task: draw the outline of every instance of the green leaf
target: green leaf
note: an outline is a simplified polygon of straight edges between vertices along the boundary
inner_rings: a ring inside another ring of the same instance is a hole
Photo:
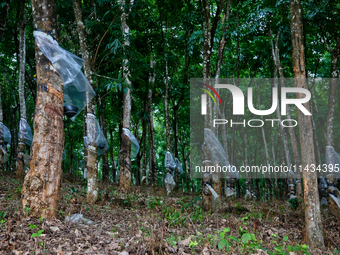
[[[288,236],[284,236],[283,239],[283,241],[287,242],[288,240]]]
[[[218,242],[218,246],[219,250],[222,250],[223,248],[228,246],[228,244],[227,240],[223,239],[222,239]]]
[[[248,242],[252,240],[252,238],[251,234],[247,234],[249,233],[245,234],[242,236],[242,241],[244,244],[248,244]]]
[[[225,233],[230,232],[230,228],[226,228],[222,231]]]
[[[239,242],[239,239],[233,236],[229,235],[229,240],[233,240],[234,241]]]

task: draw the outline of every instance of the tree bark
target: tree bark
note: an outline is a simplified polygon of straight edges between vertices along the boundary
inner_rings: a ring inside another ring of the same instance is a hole
[[[288,131],[290,138],[291,143],[294,157],[294,163],[297,170],[300,165],[301,161],[298,142],[294,128],[291,121],[288,121],[289,124]],[[285,85],[283,70],[280,59],[278,42],[279,44],[279,32],[276,37],[275,50],[275,57],[280,78],[280,83],[281,87],[284,87]],[[302,192],[301,177],[297,177],[296,190],[296,194],[299,199],[303,198],[302,197]],[[291,119],[290,110],[289,105],[287,105],[287,119]]]
[[[110,152],[110,159],[112,166],[112,175],[113,183],[117,182],[116,181],[116,168],[114,159],[113,150],[113,146],[110,146],[111,147]],[[112,128],[109,128],[110,135],[110,139],[111,145],[113,144],[113,132]]]
[[[26,21],[25,4],[25,0],[20,1],[21,23],[19,29],[20,38],[19,51],[19,56],[20,54],[19,61],[19,88],[20,110],[20,117],[26,120],[26,110],[25,93],[24,88],[25,74],[26,44],[25,37]],[[24,179],[25,170],[24,157],[26,146],[24,136],[19,136],[18,151],[16,166],[16,179]]]
[[[330,146],[334,147],[334,137],[333,133],[334,123],[334,115],[336,96],[336,92],[338,84],[337,80],[334,78],[339,78],[338,61],[339,56],[340,52],[340,35],[339,33],[337,40],[337,44],[335,48],[331,51],[331,77],[329,90],[328,107],[327,117],[326,134],[326,146]]]
[[[122,131],[121,135],[122,143],[121,142],[120,161],[120,189],[123,191],[128,192],[131,186],[131,141]],[[127,23],[129,13],[125,13],[125,6],[126,2],[125,0],[121,0],[120,3],[122,10],[121,19],[121,23],[123,34],[124,41],[123,46],[125,52],[124,53],[125,57],[123,61],[123,74],[126,82],[131,88],[132,82],[129,80],[130,72],[128,65],[128,61],[126,53],[130,44],[129,39],[129,33],[130,29]],[[123,128],[130,129],[131,113],[131,92],[129,87],[124,97],[123,118]]]
[[[317,179],[317,175],[316,171],[312,172],[308,172],[303,170],[304,194],[305,215],[306,225],[306,240],[308,245],[312,248],[320,248],[324,247],[324,239],[323,234],[319,198]],[[306,73],[304,58],[303,29],[302,12],[300,0],[290,0],[290,22],[291,28],[292,54],[292,58],[294,74],[294,81],[295,87],[298,87],[307,89],[306,79],[305,81]],[[302,166],[304,170],[307,165],[315,164],[312,123],[311,116],[304,115],[300,110],[298,115],[299,125],[302,161]],[[308,111],[311,108],[309,102],[304,104]],[[297,94],[297,98],[302,98],[303,94]]]
[[[52,218],[57,217],[58,202],[61,177],[62,154],[64,147],[64,135],[63,112],[64,98],[62,81],[49,60],[45,57],[36,44],[36,54],[37,76],[38,90],[34,120],[34,134],[31,151],[30,169],[26,175],[22,189],[23,201],[23,210],[24,214],[28,213],[32,216],[39,217]],[[57,39],[57,22],[55,1],[51,0],[37,1],[39,0],[32,0],[32,8],[34,20],[34,28],[42,30],[46,32],[50,32],[53,37]],[[44,85],[46,89],[42,89]]]
[[[210,13],[210,5],[208,0],[203,0],[204,26],[204,31],[203,54],[203,81],[205,84],[209,84],[210,72],[211,50],[211,36]],[[207,211],[211,211],[211,196],[210,191],[207,184],[211,185],[211,173],[202,173],[202,204],[203,210]],[[207,105],[205,119],[205,128],[211,129],[210,102],[210,97],[207,97]],[[212,165],[211,159],[211,155],[208,151],[207,145],[205,146],[204,153],[204,160],[201,165],[208,166]]]
[[[91,57],[89,51],[89,43],[88,45],[86,30],[83,17],[82,8],[82,2],[79,0],[73,0],[74,11],[77,23],[77,30],[79,38],[80,46],[80,50],[83,58],[85,62],[84,69],[84,73],[91,86],[94,88],[94,83],[93,79],[91,61]],[[88,143],[87,152],[87,162],[86,166],[87,172],[87,203],[93,204],[97,201],[99,193],[98,190],[98,182],[97,159],[98,155],[97,150],[97,144]],[[86,120],[87,125],[87,130],[86,134],[90,142],[91,141],[90,137],[95,137],[96,133],[96,124],[95,109],[94,100],[93,98],[89,104],[88,102],[87,109],[87,113]]]
[[[149,88],[148,95],[149,118],[149,168],[150,182],[155,188],[157,185],[157,175],[155,147],[155,134],[153,118],[153,109],[152,94],[152,90],[153,89]],[[151,74],[150,72],[149,83],[149,87],[153,87],[155,79],[153,68],[154,68],[154,63],[153,56],[151,56],[150,62]]]
[[[109,180],[109,167],[108,150],[106,150],[102,155],[102,181],[104,182],[108,182]],[[102,130],[105,138],[107,139],[107,127],[105,110],[106,108],[106,102],[105,98],[103,98],[100,103],[101,109],[101,113],[100,117]]]

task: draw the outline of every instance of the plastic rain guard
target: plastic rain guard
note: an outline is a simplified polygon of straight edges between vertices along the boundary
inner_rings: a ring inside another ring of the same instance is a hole
[[[169,151],[167,151],[165,157],[165,165],[163,165],[167,168],[172,169],[172,170],[176,168],[176,163],[172,155]]]
[[[33,138],[32,130],[31,129],[29,125],[26,120],[21,118],[20,120],[19,127],[19,139],[24,139],[26,144],[29,146],[31,146]]]
[[[53,37],[41,31],[34,31],[34,35],[37,45],[42,52],[51,62],[53,66],[56,70],[62,79],[64,87],[64,105],[72,105],[77,107],[78,109],[77,113],[71,119],[73,122],[77,116],[92,99],[96,95],[93,89],[86,78],[81,69],[85,61],[73,54],[59,46],[57,41],[53,39]]]
[[[168,196],[169,195],[175,186],[176,184],[172,176],[169,172],[167,172],[166,177],[164,181],[166,188]]]
[[[176,164],[178,171],[178,173],[181,174],[183,173],[183,169],[182,165],[178,159],[176,157],[175,159]]]
[[[88,136],[84,137],[84,142],[87,149],[89,144],[94,145],[96,146],[98,151],[98,155],[100,155],[106,151],[107,149],[108,151],[108,143],[96,118],[93,114],[88,113],[87,115],[87,119],[92,118],[94,118],[95,128],[95,133],[89,132],[89,130],[93,130],[93,128],[89,126],[90,121],[87,121],[87,124]]]
[[[230,164],[228,160],[227,159],[226,154],[221,144],[218,139],[214,133],[211,129],[205,128],[204,131],[204,137],[205,143],[208,147],[211,153],[212,160],[212,164],[214,165],[219,164],[219,165],[224,167],[225,166],[229,168],[227,169],[232,169]],[[238,172],[228,171],[228,176],[232,178],[238,178]],[[220,174],[225,175],[224,171]]]
[[[127,136],[127,138],[128,136],[131,142],[131,158],[136,158],[137,154],[138,154],[140,147],[138,142],[135,136],[131,133],[129,129],[125,128],[123,128],[123,134]]]
[[[5,144],[10,145],[11,143],[11,134],[9,129],[1,122],[0,123],[0,136]]]

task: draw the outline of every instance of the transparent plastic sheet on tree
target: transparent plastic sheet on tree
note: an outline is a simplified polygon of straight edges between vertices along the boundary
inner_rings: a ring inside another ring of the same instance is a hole
[[[335,167],[334,165],[333,168],[333,172],[330,168],[328,171],[328,173],[332,173],[336,175],[337,178],[340,178],[340,155],[335,151],[333,147],[329,146],[330,148],[334,153],[334,159]],[[336,170],[335,166],[338,167]]]
[[[26,120],[21,118],[20,120],[19,127],[19,139],[24,139],[26,145],[31,146],[33,138],[32,130],[31,129],[29,125]]]
[[[248,201],[252,199],[252,196],[249,190],[247,188],[246,193],[244,197],[245,200]]]
[[[140,148],[139,144],[135,136],[131,133],[129,129],[125,128],[123,128],[123,132],[125,136],[126,135],[130,139],[131,143],[131,158],[136,158]]]
[[[166,188],[168,196],[169,195],[175,186],[176,184],[173,177],[172,176],[168,171],[167,173],[164,181]]]
[[[5,146],[0,145],[0,148],[2,151],[3,156],[2,161],[3,164],[7,162],[8,160],[8,156],[7,151]]]
[[[57,41],[53,39],[53,37],[42,31],[34,31],[34,35],[37,45],[42,52],[51,62],[53,66],[56,70],[62,79],[64,87],[64,105],[68,105],[77,107],[75,115],[70,119],[74,121],[76,117],[92,99],[96,95],[93,89],[87,80],[81,69],[84,64],[84,60],[78,57],[66,50],[59,46]]]
[[[178,159],[176,157],[175,159],[176,164],[178,171],[178,173],[181,174],[183,173],[183,169],[182,165]]]
[[[86,148],[88,148],[88,144],[93,145],[97,147],[98,155],[100,155],[105,152],[109,148],[107,140],[104,135],[101,128],[100,127],[99,123],[96,118],[93,114],[88,113],[87,116],[87,122],[86,120],[87,126],[87,135],[88,136],[84,137],[84,141]]]
[[[5,146],[11,144],[11,134],[9,129],[1,122],[0,123],[0,137],[1,137],[3,141]]]
[[[226,167],[226,172],[225,172],[228,177],[234,178],[238,178],[238,171],[232,171],[233,168],[231,166],[228,160],[227,159],[226,154],[221,144],[218,139],[214,133],[211,129],[205,128],[204,131],[204,140],[206,145],[210,151],[212,163],[215,167],[218,163],[222,168]]]
[[[172,155],[169,151],[167,151],[165,157],[165,165],[163,165],[167,168],[174,170],[176,167],[176,163]]]
[[[208,184],[207,185],[208,188],[212,194],[212,207],[213,209],[216,208],[220,207],[221,203],[221,200],[219,196],[213,188]]]

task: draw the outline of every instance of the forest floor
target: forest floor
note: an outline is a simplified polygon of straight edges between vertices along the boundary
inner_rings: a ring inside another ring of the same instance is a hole
[[[304,243],[304,215],[302,209],[292,210],[287,202],[279,201],[274,201],[266,203],[255,201],[246,202],[242,199],[236,199],[224,203],[221,211],[211,214],[202,212],[199,206],[199,196],[191,193],[178,192],[167,196],[164,190],[160,189],[155,191],[151,188],[134,188],[128,195],[120,193],[117,185],[107,184],[101,184],[101,199],[96,205],[88,205],[86,201],[85,185],[80,183],[72,184],[62,183],[60,197],[58,219],[49,220],[41,218],[25,218],[22,211],[21,198],[21,183],[10,177],[0,176],[0,254],[60,254],[64,255],[73,254],[202,254],[257,254],[261,255],[270,254],[338,254],[337,249],[340,245],[339,231],[340,223],[335,217],[323,218],[323,224],[326,248],[322,250],[316,249],[311,250]],[[79,213],[92,222],[86,224],[65,222],[65,216]]]

